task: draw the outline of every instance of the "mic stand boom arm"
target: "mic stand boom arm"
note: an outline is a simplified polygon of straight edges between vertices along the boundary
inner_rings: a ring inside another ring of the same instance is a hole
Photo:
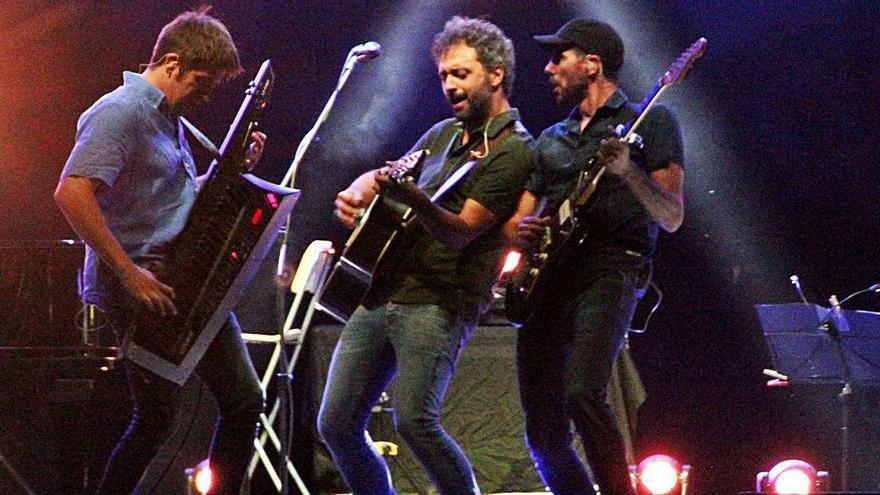
[[[353,48],[349,54],[343,67],[335,89],[326,103],[312,128],[306,133],[298,146],[293,160],[284,178],[281,183],[282,187],[289,184],[291,188],[295,183],[296,174],[302,159],[312,142],[316,140],[317,132],[326,120],[334,104],[339,93],[346,83],[355,64],[361,60],[369,57],[366,55],[356,55]]]
[[[356,51],[358,47],[354,47],[349,53],[344,64],[336,86],[312,128],[306,133],[300,142],[288,170],[281,183],[282,186],[294,187],[296,176],[299,166],[311,143],[318,139],[318,131],[327,118],[341,90],[345,85],[356,63],[362,60],[376,57],[372,54],[358,54]],[[281,240],[278,261],[276,268],[276,276],[283,280],[286,263],[288,233],[290,229],[291,219],[289,214],[286,223],[280,235]],[[283,314],[283,308],[281,308],[279,314],[279,321],[284,321]],[[283,306],[283,298],[279,298],[279,304]]]

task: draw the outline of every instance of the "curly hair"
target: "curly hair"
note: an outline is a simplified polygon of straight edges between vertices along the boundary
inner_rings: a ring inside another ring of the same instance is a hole
[[[446,22],[443,31],[434,36],[431,53],[435,63],[439,61],[443,54],[452,46],[459,43],[464,43],[476,50],[479,62],[486,68],[490,70],[500,66],[504,68],[504,76],[502,82],[502,87],[506,95],[510,96],[513,88],[515,64],[515,53],[512,41],[504,34],[502,30],[492,23],[483,19],[455,16]]]
[[[184,12],[163,27],[156,41],[149,66],[161,63],[166,54],[175,53],[180,56],[180,63],[183,70],[202,70],[222,72],[229,77],[239,74],[242,70],[237,49],[225,25],[217,19],[207,14],[211,7],[204,5],[195,10]]]

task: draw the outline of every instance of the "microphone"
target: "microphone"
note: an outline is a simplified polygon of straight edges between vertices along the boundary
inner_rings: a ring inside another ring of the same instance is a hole
[[[802,291],[798,275],[795,274],[790,276],[790,282],[791,282],[803,303],[807,305],[809,304]]]
[[[379,56],[383,51],[382,47],[378,42],[370,41],[353,47],[350,52],[350,56],[357,57],[364,59],[373,59]]]
[[[833,339],[838,339],[841,331],[848,331],[848,326],[846,322],[843,318],[841,306],[846,300],[838,301],[837,295],[830,295],[829,300],[830,306],[820,322],[819,330],[820,329],[828,333]]]

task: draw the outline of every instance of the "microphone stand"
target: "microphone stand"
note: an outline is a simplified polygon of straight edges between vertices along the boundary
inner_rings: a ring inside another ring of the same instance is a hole
[[[372,58],[367,55],[357,55],[354,47],[349,53],[344,64],[336,86],[330,97],[326,103],[313,126],[304,136],[298,146],[293,159],[280,185],[291,188],[295,188],[296,174],[303,158],[312,142],[319,140],[318,131],[326,120],[340,92],[345,85],[356,63],[367,58]],[[280,234],[281,243],[276,272],[276,276],[283,277],[286,265],[288,235],[291,223],[291,215],[288,215],[286,223]],[[283,323],[283,298],[278,298],[280,306],[279,321]]]
[[[829,299],[830,306],[819,328],[829,336],[841,361],[843,370],[843,386],[838,396],[841,402],[841,411],[842,415],[841,422],[841,491],[848,491],[849,447],[850,442],[849,435],[850,409],[850,400],[852,395],[851,376],[851,370],[845,354],[841,340],[841,327],[840,322],[842,318],[840,304],[834,294]]]
[[[311,143],[319,140],[318,131],[327,119],[339,93],[345,85],[355,65],[360,61],[372,57],[355,53],[356,47],[351,49],[347,56],[335,88],[313,126],[304,136],[297,147],[294,157],[280,185],[284,187],[295,188],[296,174],[303,158],[308,150]],[[279,234],[280,247],[276,269],[276,287],[279,292],[276,297],[276,308],[283,360],[287,364],[287,359],[283,344],[285,336],[284,334],[286,301],[285,287],[290,285],[281,282],[287,282],[286,269],[287,247],[292,215],[288,214],[285,224]],[[291,370],[290,374],[282,373],[278,374],[284,381],[288,397],[291,402],[288,406],[288,414],[289,426],[287,430],[287,445],[284,446],[282,464],[285,474],[282,479],[282,493],[288,493],[288,468],[292,465],[290,461],[290,452],[291,436],[293,429],[293,409],[291,383],[293,379],[293,367],[289,363],[284,367]],[[308,491],[297,476],[297,485],[303,495],[308,495]],[[303,334],[301,334],[299,345],[302,345]]]

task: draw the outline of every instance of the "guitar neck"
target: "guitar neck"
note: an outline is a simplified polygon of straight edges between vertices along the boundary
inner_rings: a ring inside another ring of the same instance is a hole
[[[636,116],[629,124],[625,124],[619,133],[621,140],[627,143],[634,142],[635,132],[651,109],[669,86],[682,80],[690,69],[691,64],[705,52],[707,42],[705,38],[700,38],[673,63],[662,77],[658,79],[654,86],[636,110]],[[577,206],[583,205],[590,197],[596,189],[597,183],[607,169],[603,164],[596,171],[591,160],[587,170],[581,174],[578,184],[563,204],[567,207],[572,202]]]
[[[598,183],[606,171],[606,167],[603,165],[598,167],[590,167],[588,176],[582,175],[581,180],[589,177],[586,182],[580,182],[571,195],[561,206],[558,214],[566,217],[570,215],[563,213],[570,208],[572,202],[578,206],[583,205],[592,195],[595,191]],[[637,129],[644,119],[647,114],[660,98],[669,85],[664,83],[661,77],[649,93],[636,110],[636,117],[627,124],[625,124],[621,134],[621,140],[625,142],[632,142]]]
[[[636,118],[624,127],[621,137],[624,141],[630,140],[648,113],[658,101],[669,86],[664,84],[660,78],[645,98],[640,104],[636,112]]]

